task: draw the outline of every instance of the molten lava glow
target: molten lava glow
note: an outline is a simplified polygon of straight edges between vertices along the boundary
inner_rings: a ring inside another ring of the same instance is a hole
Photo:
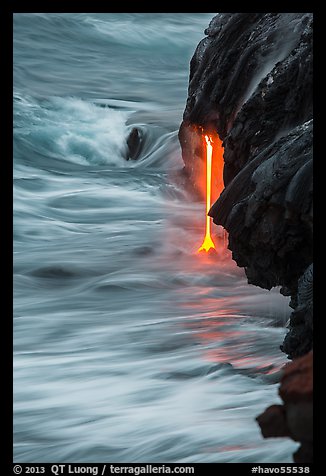
[[[205,135],[206,147],[206,227],[205,236],[202,244],[198,251],[199,252],[203,251],[207,252],[211,249],[216,249],[213,241],[211,235],[211,217],[208,216],[208,213],[211,207],[211,194],[212,172],[212,153],[213,149],[212,144],[212,139],[209,135]]]

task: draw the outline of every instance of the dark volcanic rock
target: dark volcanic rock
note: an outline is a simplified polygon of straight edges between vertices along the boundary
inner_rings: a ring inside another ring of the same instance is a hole
[[[302,355],[309,351],[312,347],[313,339],[313,265],[311,264],[306,270],[298,282],[298,290],[295,303],[293,306],[295,309],[292,313],[290,319],[290,332],[287,334],[281,347],[282,350],[290,355],[290,357],[294,357]]]
[[[273,437],[289,437],[291,436],[290,432],[288,428],[285,409],[282,405],[272,405],[266,409],[263,413],[256,418],[261,428],[262,434],[264,438]]]
[[[292,314],[287,335],[281,349],[292,358],[302,355],[312,349],[312,90],[312,13],[222,13],[214,17],[206,31],[206,36],[199,44],[191,61],[188,99],[179,133],[186,173],[190,181],[195,182],[196,170],[195,162],[201,153],[199,146],[202,129],[216,131],[224,143],[224,177],[225,189],[209,212],[215,223],[223,226],[229,233],[229,247],[237,264],[244,268],[250,283],[269,289],[282,285],[281,292],[291,297]]]
[[[283,405],[273,405],[266,409],[263,414],[259,415],[257,419],[264,437],[281,437],[288,436],[302,444],[294,455],[294,459],[295,463],[310,463],[313,459],[313,355],[311,350],[308,354],[295,360],[286,366],[281,381],[279,393],[283,401]]]
[[[127,155],[127,160],[131,159],[134,160],[138,158],[141,151],[142,145],[142,136],[140,131],[138,128],[134,127],[131,131],[127,139],[127,144],[128,148]]]

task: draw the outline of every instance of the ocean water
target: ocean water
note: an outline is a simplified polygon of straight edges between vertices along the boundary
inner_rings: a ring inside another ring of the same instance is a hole
[[[276,379],[287,358],[279,351],[289,313],[288,301],[275,290],[271,292],[248,285],[242,269],[237,268],[223,244],[222,232],[214,226],[215,239],[219,244],[218,255],[204,256],[195,253],[203,237],[206,204],[194,200],[176,178],[183,165],[177,134],[187,96],[189,60],[214,13],[33,14],[14,14],[14,458],[16,462],[289,462],[297,445],[285,439],[263,440],[254,418],[268,405],[279,402]],[[143,132],[143,147],[138,161],[125,161],[127,136],[135,125]]]

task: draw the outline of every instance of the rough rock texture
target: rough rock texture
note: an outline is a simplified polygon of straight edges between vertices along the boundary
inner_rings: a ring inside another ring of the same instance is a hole
[[[281,292],[291,297],[291,306],[294,310],[291,316],[288,333],[281,349],[292,358],[300,356],[312,349],[312,100],[312,13],[222,13],[215,16],[205,31],[207,36],[200,42],[191,61],[187,104],[179,133],[185,165],[185,175],[196,185],[196,162],[201,154],[202,130],[217,132],[224,143],[224,176],[225,190],[209,212],[216,224],[223,225],[229,233],[229,247],[237,264],[244,268],[249,282],[267,289],[281,285]]]
[[[312,350],[309,353],[302,357],[296,359],[285,367],[279,390],[279,394],[283,401],[283,405],[273,405],[266,409],[262,414],[257,417],[257,421],[261,428],[264,437],[290,437],[295,441],[299,441],[301,445],[294,455],[294,463],[309,463],[313,461],[313,359]]]

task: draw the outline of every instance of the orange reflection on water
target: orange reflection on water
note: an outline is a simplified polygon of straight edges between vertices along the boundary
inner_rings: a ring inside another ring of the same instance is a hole
[[[256,355],[239,355],[238,352],[239,349],[234,349],[233,352],[229,345],[227,348],[220,348],[204,352],[204,358],[210,362],[219,363],[231,363],[234,368],[243,369],[247,369],[251,368],[262,373],[266,374],[270,374],[274,373],[279,370],[283,367],[283,363],[279,365],[266,359],[264,360],[260,355],[258,359]]]
[[[234,369],[250,371],[261,374],[272,374],[279,370],[283,365],[283,358],[270,360],[270,357],[260,350],[260,345],[257,346],[256,334],[251,325],[242,325],[242,319],[247,318],[236,305],[239,296],[233,296],[217,298],[198,296],[194,301],[190,300],[182,303],[182,307],[188,310],[193,310],[193,313],[189,313],[189,319],[195,318],[183,323],[183,326],[192,331],[192,334],[197,343],[201,345],[201,354],[204,360],[217,364],[231,364]],[[200,319],[196,318],[200,311]],[[204,292],[205,288],[201,290]]]

